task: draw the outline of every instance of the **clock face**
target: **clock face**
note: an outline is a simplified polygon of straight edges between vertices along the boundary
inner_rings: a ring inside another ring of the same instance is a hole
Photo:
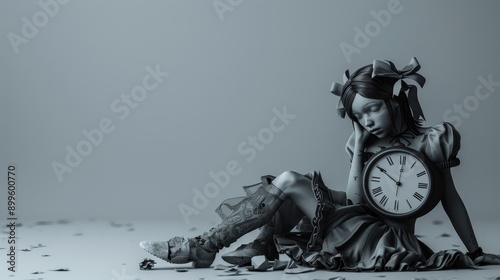
[[[432,182],[431,177],[430,170],[423,159],[416,153],[408,151],[404,149],[398,148],[385,152],[381,152],[377,155],[367,164],[364,176],[364,185],[365,197],[368,203],[378,212],[393,217],[405,217],[420,211],[425,206],[431,195]]]

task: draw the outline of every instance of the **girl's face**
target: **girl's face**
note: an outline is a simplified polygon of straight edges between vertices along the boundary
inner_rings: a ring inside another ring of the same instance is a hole
[[[354,116],[362,127],[363,127],[372,134],[379,138],[384,138],[396,134],[396,132],[388,110],[385,103],[383,99],[373,99],[364,97],[358,94],[356,94],[352,104],[352,112]]]

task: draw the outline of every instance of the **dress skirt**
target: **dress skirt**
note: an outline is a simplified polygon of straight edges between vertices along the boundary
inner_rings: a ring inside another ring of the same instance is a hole
[[[312,233],[288,233],[275,235],[275,243],[280,253],[286,254],[293,260],[302,265],[317,267],[321,267],[332,270],[355,271],[395,271],[418,270],[437,270],[449,268],[472,268],[477,267],[467,254],[455,249],[441,251],[435,253],[402,225],[395,222],[385,221],[374,213],[366,204],[347,205],[345,192],[334,191],[326,187],[322,180],[321,176],[317,171],[304,175],[312,180],[311,186],[317,201],[316,214],[312,221]]]

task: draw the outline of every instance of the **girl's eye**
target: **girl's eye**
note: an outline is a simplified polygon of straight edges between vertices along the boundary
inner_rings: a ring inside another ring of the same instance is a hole
[[[378,112],[381,108],[381,106],[372,106],[371,109],[372,112]]]

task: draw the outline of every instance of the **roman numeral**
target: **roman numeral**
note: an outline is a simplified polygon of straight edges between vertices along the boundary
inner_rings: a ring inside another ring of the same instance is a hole
[[[416,160],[411,166],[410,169],[412,169],[417,162]]]
[[[410,208],[411,210],[412,208],[412,206],[408,200],[407,198],[406,201],[408,205]]]
[[[426,171],[423,171],[419,173],[418,172],[417,177],[420,177],[426,174]]]
[[[382,189],[381,187],[377,187],[377,188],[372,189],[372,193],[374,197],[376,197],[381,194],[383,193]]]
[[[400,156],[400,163],[401,165],[405,165],[406,163],[406,156]]]
[[[387,160],[390,166],[391,164],[391,167],[394,163],[391,157],[389,157],[391,156],[387,157]]]
[[[385,207],[388,200],[387,196],[384,195],[380,201],[379,203],[384,207]]]
[[[374,176],[371,177],[371,182],[380,182],[380,177]]]
[[[418,188],[427,189],[428,188],[428,184],[426,183],[418,183]]]
[[[395,211],[399,210],[399,200],[395,200],[394,205],[394,210],[397,210]]]
[[[414,196],[417,200],[422,201],[423,197],[424,198],[420,193],[416,192],[413,194],[413,198]]]

